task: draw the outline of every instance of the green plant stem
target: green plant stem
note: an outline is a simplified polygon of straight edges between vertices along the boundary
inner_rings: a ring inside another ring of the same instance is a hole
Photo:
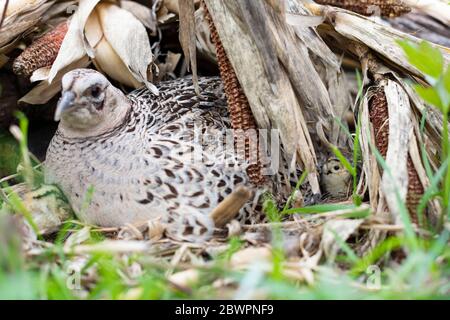
[[[442,150],[442,163],[446,159],[450,159],[449,136],[448,138],[449,133],[449,129],[448,120],[449,122],[448,112],[443,112],[443,127]],[[448,216],[450,213],[450,208],[449,204],[450,200],[450,169],[447,167],[445,182],[444,180],[443,209],[443,213],[441,216],[441,223],[443,223],[444,217],[446,215]]]
[[[19,145],[21,152],[23,162],[24,172],[24,176],[25,180],[30,187],[35,187],[34,175],[33,170],[32,164],[28,147],[28,134],[29,124],[28,120],[23,113],[18,112],[16,116],[19,120],[19,127],[22,134],[19,140]]]

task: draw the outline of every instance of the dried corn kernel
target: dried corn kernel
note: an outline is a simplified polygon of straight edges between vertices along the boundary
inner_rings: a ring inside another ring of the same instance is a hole
[[[50,31],[46,33],[37,39],[20,54],[15,60],[13,64],[13,72],[18,75],[31,76],[37,69],[51,66],[55,60],[68,29],[68,25],[67,22],[63,22]]]

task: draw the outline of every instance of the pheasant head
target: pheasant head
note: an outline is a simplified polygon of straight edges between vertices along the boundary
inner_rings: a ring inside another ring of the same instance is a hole
[[[130,101],[120,90],[116,88],[100,73],[96,71],[87,69],[77,69],[66,74],[62,80],[62,96],[58,103],[55,115],[55,121],[61,121],[60,128],[65,135],[84,137],[101,134],[108,131],[121,123],[124,119],[131,105]]]

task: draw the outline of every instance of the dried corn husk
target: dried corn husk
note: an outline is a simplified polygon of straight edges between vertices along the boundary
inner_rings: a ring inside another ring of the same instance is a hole
[[[308,46],[298,35],[302,30],[287,24],[283,14],[279,13],[264,1],[244,2],[204,0],[216,26],[228,57],[248,100],[259,128],[276,128],[280,130],[281,139],[288,155],[292,157],[296,154],[299,161],[310,173],[308,179],[315,194],[319,192],[316,148],[319,143],[337,140],[332,129],[337,116],[331,101],[329,93],[309,55]],[[314,42],[316,48],[320,48],[318,35],[313,33],[308,35]],[[301,4],[290,2],[290,8],[302,8]],[[317,127],[322,133],[318,139]],[[339,70],[339,64],[335,63],[335,68]]]
[[[408,96],[400,86],[391,80],[388,80],[384,86],[384,93],[386,96],[389,115],[389,144],[386,155],[386,162],[389,166],[389,171],[384,171],[381,184],[383,193],[392,216],[395,223],[400,224],[402,223],[399,204],[399,200],[405,204],[408,190],[408,170],[407,165],[409,142],[413,129],[411,121],[411,108]]]
[[[341,246],[338,240],[345,241],[354,233],[358,230],[359,226],[365,221],[361,219],[336,219],[334,220],[329,220],[324,224],[321,245],[321,247],[328,261],[333,262]]]
[[[63,74],[71,70],[75,67],[87,67],[87,57],[91,58],[98,70],[103,72],[112,78],[128,86],[136,88],[145,85],[156,94],[157,88],[148,80],[150,75],[149,68],[153,60],[150,44],[144,25],[130,12],[111,2],[96,0],[91,1],[85,0],[80,0],[78,9],[71,18],[68,30],[55,61],[48,72],[48,76],[44,77],[46,70],[40,70],[31,78],[34,80],[39,79],[44,80],[21,100],[28,103],[37,104],[44,103],[59,91],[59,81]]]
[[[120,4],[122,8],[130,12],[145,26],[153,32],[151,33],[156,33],[157,21],[156,12],[155,12],[146,6],[140,4],[134,1],[122,0]]]
[[[387,17],[396,17],[411,11],[410,7],[404,4],[402,0],[316,0],[317,3],[325,5],[329,5],[344,8],[351,11],[364,15],[369,15],[378,14]]]
[[[181,10],[179,17],[180,21],[180,30],[179,35],[180,43],[182,47],[184,54],[187,60],[187,68],[192,70],[192,78],[194,85],[195,91],[198,95],[200,94],[198,81],[197,66],[196,46],[195,31],[195,7],[194,0],[178,0],[179,9]]]
[[[87,57],[82,57],[82,58],[70,64],[64,68],[58,73],[53,82],[49,84],[46,80],[51,69],[47,68],[42,68],[35,71],[31,79],[37,81],[42,80],[39,84],[18,101],[21,102],[31,104],[44,104],[61,91],[61,81],[64,74],[74,69],[87,67],[91,63]]]
[[[296,33],[297,37],[299,37],[311,52],[310,55],[317,71],[322,79],[328,90],[329,97],[333,108],[334,115],[339,119],[343,119],[349,110],[352,103],[350,91],[345,74],[342,70],[340,59],[331,50],[318,34],[316,29],[303,27],[301,24],[292,26]],[[345,150],[348,142],[348,138],[339,125],[338,121],[332,121],[327,131],[329,137],[320,140],[327,140],[326,144],[329,142]],[[287,3],[287,13],[296,16],[301,19],[310,14],[308,10],[302,6],[295,0],[289,0]],[[317,127],[318,132],[322,132],[321,128]]]
[[[170,78],[174,78],[176,77],[174,73],[175,70],[177,66],[181,59],[182,55],[178,53],[174,53],[170,51],[168,51],[166,59],[164,63],[159,63],[158,66],[158,71],[156,75],[156,81],[161,81],[164,79]]]
[[[311,3],[306,6],[316,15],[325,15],[333,18],[327,19],[325,23],[330,25],[334,28],[333,32],[328,29],[322,30],[324,34],[331,35],[334,40],[340,39],[342,43],[335,42],[331,45],[345,45],[344,50],[352,48],[348,44],[349,40],[364,44],[379,54],[389,63],[388,65],[401,70],[405,70],[410,74],[425,79],[425,75],[415,67],[408,62],[402,49],[398,44],[398,40],[406,40],[414,43],[418,43],[422,40],[367,18],[346,10],[334,7],[326,7],[316,4]],[[450,49],[436,45],[433,45],[442,52],[447,65],[450,61]]]
[[[167,8],[168,10],[169,11],[176,14],[176,15],[180,15],[180,0],[164,0],[163,2],[163,6]],[[197,6],[200,2],[200,0],[192,0],[193,3]],[[182,9],[181,10],[182,12]]]
[[[448,26],[450,25],[450,7],[448,1],[432,0],[402,0],[405,4],[412,7],[419,11],[423,12],[442,22],[443,23]]]
[[[400,17],[386,21],[390,26],[419,38],[426,40],[445,47],[450,47],[450,29],[447,24],[440,21],[422,12],[415,10],[413,13]]]
[[[205,10],[204,6],[200,6],[200,8],[195,11],[196,38],[196,47],[199,53],[200,54],[208,58],[210,61],[217,62],[215,45],[211,42],[211,34],[209,29],[209,25],[205,18]]]
[[[258,159],[258,148],[251,147],[251,137],[245,137],[246,133],[257,129],[256,122],[253,115],[247,98],[244,93],[233,68],[228,58],[219,36],[216,28],[208,11],[205,11],[207,20],[210,24],[211,38],[216,47],[216,52],[220,74],[224,84],[224,90],[227,96],[228,106],[232,128],[236,131],[234,137],[238,148],[238,152],[248,159],[252,162],[246,170],[251,182],[257,185],[262,185],[266,181],[262,174],[261,159]]]
[[[364,82],[369,86],[359,110],[361,114],[361,146],[363,158],[363,176],[366,181],[365,188],[369,188],[370,203],[375,212],[382,213],[389,209],[392,221],[401,224],[399,200],[405,203],[414,221],[417,222],[416,210],[420,199],[424,191],[430,184],[424,168],[418,146],[423,144],[419,127],[419,121],[415,113],[421,114],[425,109],[420,106],[420,100],[412,94],[411,87],[400,79],[398,75],[381,64],[367,47],[354,44],[355,52],[360,58],[365,76]],[[381,173],[371,146],[375,146],[384,158],[390,170]],[[432,221],[436,221],[440,211],[438,202],[434,201],[430,206],[428,214]],[[424,135],[432,137],[441,131],[435,126],[439,121],[430,121]],[[431,154],[431,150],[439,147],[439,137],[428,143],[425,151]],[[375,82],[371,84],[368,73],[370,73]]]
[[[167,8],[170,12],[174,13],[177,15],[179,15],[180,12],[179,7],[179,0],[164,0],[163,2],[163,6]]]
[[[0,3],[0,16],[4,15],[4,19],[0,28],[0,52],[7,45],[12,42],[19,36],[40,22],[44,14],[52,5],[56,1],[42,0],[10,0],[5,12],[6,1],[2,0]]]

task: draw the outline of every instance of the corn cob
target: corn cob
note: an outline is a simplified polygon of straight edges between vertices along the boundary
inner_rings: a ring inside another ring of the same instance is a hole
[[[222,80],[224,84],[224,89],[228,102],[228,107],[231,120],[231,125],[234,130],[241,130],[245,133],[252,129],[256,130],[257,126],[247,98],[239,82],[235,72],[227,56],[211,16],[204,2],[202,1],[205,11],[205,17],[209,25],[212,41],[215,46],[219,69]],[[257,163],[248,165],[247,172],[251,181],[255,184],[260,184],[264,183],[264,178],[261,172],[261,165],[259,155],[250,155],[250,138],[245,137],[245,155],[246,159],[257,159]],[[236,150],[240,152],[243,150]]]
[[[67,22],[62,22],[52,30],[46,33],[37,39],[20,54],[15,60],[13,64],[13,70],[16,75],[31,76],[37,69],[51,66],[55,60],[68,29],[68,25]]]
[[[410,12],[411,8],[403,3],[403,1],[399,0],[314,0],[318,3],[324,5],[328,5],[343,8],[357,13],[363,15],[369,16],[376,13],[378,9],[382,17],[397,17]]]
[[[386,158],[388,148],[389,130],[389,122],[388,107],[387,100],[382,88],[378,88],[375,92],[370,105],[369,115],[374,128],[376,146],[381,155]]]
[[[375,92],[370,104],[369,115],[374,128],[376,145],[377,148],[383,157],[386,158],[388,146],[389,132],[389,117],[387,100],[383,88],[379,87]],[[407,164],[408,176],[408,190],[406,202],[409,211],[415,223],[418,223],[417,214],[417,208],[424,193],[424,188],[414,167],[411,157],[408,156]]]

